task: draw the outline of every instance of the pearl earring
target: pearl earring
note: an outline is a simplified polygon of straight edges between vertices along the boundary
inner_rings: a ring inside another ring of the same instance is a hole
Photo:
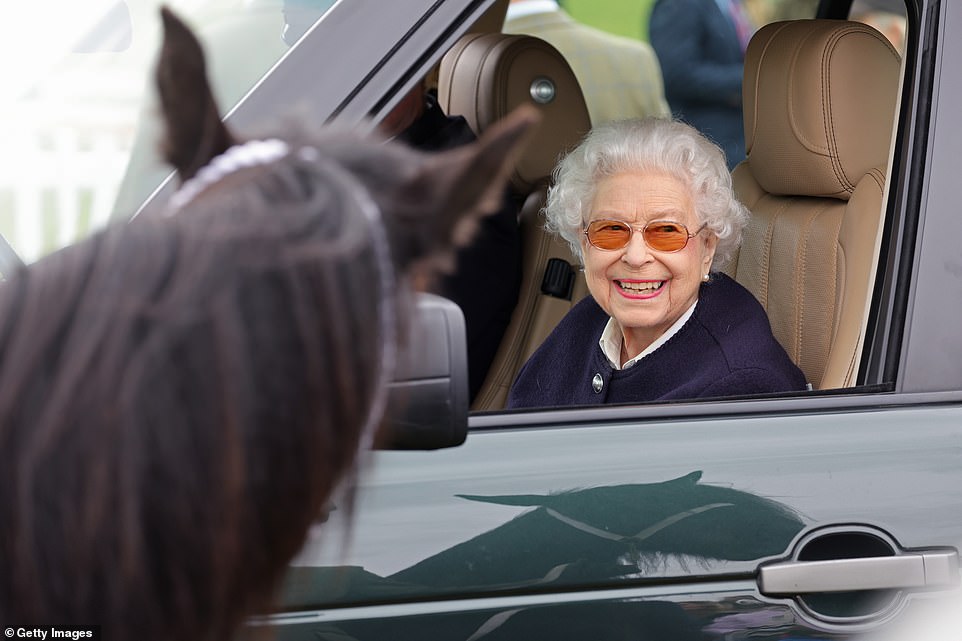
[[[703,279],[702,277],[703,282],[708,282],[710,277],[708,273],[704,274]]]

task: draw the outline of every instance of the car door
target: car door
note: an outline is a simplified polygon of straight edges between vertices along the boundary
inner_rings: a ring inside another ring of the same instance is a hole
[[[378,451],[368,457],[355,500],[338,499],[293,564],[276,611],[250,621],[250,634],[270,625],[281,639],[583,639],[734,639],[841,638],[882,631],[916,611],[955,596],[959,580],[957,551],[962,537],[962,378],[962,339],[944,315],[961,311],[959,252],[950,239],[960,237],[948,160],[962,145],[949,113],[958,113],[960,90],[941,70],[941,62],[959,58],[958,45],[945,35],[962,29],[962,13],[945,3],[907,4],[910,31],[891,181],[888,224],[859,388],[797,397],[479,414],[470,417],[470,434],[460,447],[427,452]],[[822,15],[843,17],[846,3],[823,3]]]
[[[296,560],[282,602],[287,613],[269,617],[283,638],[594,638],[616,639],[841,637],[880,625],[923,591],[949,589],[958,579],[956,551],[962,532],[958,447],[962,444],[962,414],[955,396],[852,396],[844,399],[720,402],[710,408],[684,406],[647,410],[612,408],[476,417],[464,446],[433,452],[377,452],[370,462],[353,512],[336,510]],[[825,592],[835,579],[852,588],[849,593]],[[873,564],[874,583],[861,573],[866,564]]]

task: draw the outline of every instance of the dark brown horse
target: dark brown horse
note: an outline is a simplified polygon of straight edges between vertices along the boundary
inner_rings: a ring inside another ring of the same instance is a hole
[[[357,451],[371,439],[380,418],[384,382],[404,319],[404,291],[410,279],[430,276],[468,236],[473,220],[498,206],[504,181],[533,115],[520,113],[474,145],[438,157],[344,132],[325,131],[242,143],[219,120],[205,74],[201,47],[185,25],[164,11],[165,38],[157,77],[168,131],[167,156],[185,182],[163,217],[141,218],[107,230],[21,270],[0,287],[0,625],[99,624],[107,640],[228,640],[247,613],[268,607],[274,587],[334,488],[352,473]]]

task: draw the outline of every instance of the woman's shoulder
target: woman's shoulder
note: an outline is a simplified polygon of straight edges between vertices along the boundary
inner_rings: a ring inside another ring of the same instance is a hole
[[[752,293],[745,287],[730,276],[722,272],[713,273],[709,281],[702,286],[702,295],[709,294],[722,294],[736,297],[740,299],[751,299],[755,304],[759,304]]]
[[[702,285],[695,314],[699,322],[722,343],[730,341],[740,342],[749,341],[753,339],[774,340],[767,314],[762,306],[750,291],[730,277],[724,274],[715,274],[709,282]]]
[[[773,391],[760,389],[774,384],[781,389],[802,389],[805,383],[803,375],[774,336],[765,310],[750,291],[726,275],[720,274],[703,287],[696,310],[698,321],[709,334],[724,356],[730,372],[730,379],[718,383],[723,386],[728,385],[745,389],[744,393],[755,391]]]
[[[733,325],[747,323],[751,325],[762,323],[767,329],[769,325],[767,314],[761,304],[749,290],[726,274],[720,273],[713,275],[710,281],[701,286],[696,314],[708,324],[719,324],[723,319],[727,328]]]
[[[597,326],[599,330],[603,328],[609,317],[590,294],[574,304],[557,325],[551,335],[558,333],[580,332]]]
[[[544,365],[549,364],[554,365],[563,360],[570,359],[574,354],[590,354],[591,346],[596,344],[608,319],[607,315],[590,295],[575,303],[572,307],[551,331],[530,357],[524,367],[534,364]]]

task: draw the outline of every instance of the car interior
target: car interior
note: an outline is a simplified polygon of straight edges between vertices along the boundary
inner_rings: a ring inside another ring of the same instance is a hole
[[[591,126],[585,101],[575,76],[559,52],[543,40],[529,36],[489,33],[465,35],[442,59],[438,87],[439,104],[446,113],[463,115],[478,135],[520,105],[535,102],[544,118],[535,138],[527,147],[512,177],[512,187],[525,199],[519,215],[522,239],[522,286],[513,316],[485,380],[473,403],[474,409],[497,409],[503,407],[510,387],[519,369],[571,306],[587,293],[584,279],[577,270],[578,263],[565,242],[545,230],[541,210],[545,203],[551,173],[559,157],[578,142]],[[532,99],[533,82],[537,83],[545,95],[538,100]]]
[[[756,32],[747,50],[743,90],[748,155],[732,172],[736,193],[752,214],[739,254],[724,270],[752,292],[767,310],[775,335],[816,391],[857,386],[859,362],[873,292],[887,197],[886,184],[901,73],[901,55],[881,32],[861,21],[796,19],[766,25]],[[587,293],[584,278],[566,243],[544,229],[543,206],[552,168],[559,157],[577,143],[590,126],[582,92],[563,56],[551,45],[536,37],[484,32],[502,16],[506,3],[498,3],[486,14],[487,27],[464,35],[442,58],[438,83],[439,103],[448,115],[463,115],[477,134],[522,103],[534,104],[542,113],[545,125],[520,162],[512,183],[525,199],[519,219],[524,250],[521,294],[509,327],[472,409],[478,411],[502,409],[516,373],[568,310]]]

